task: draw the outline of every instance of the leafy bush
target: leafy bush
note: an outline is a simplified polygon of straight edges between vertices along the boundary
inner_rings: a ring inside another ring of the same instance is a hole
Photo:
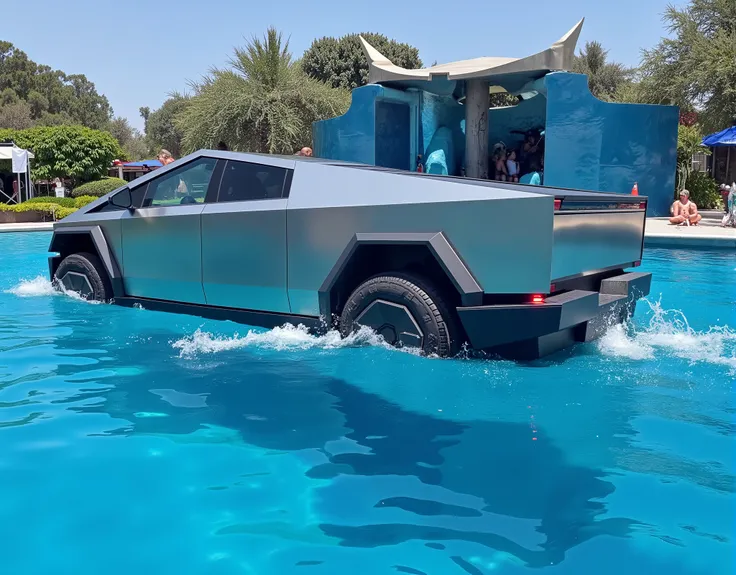
[[[33,211],[44,212],[58,220],[69,215],[78,209],[74,207],[65,207],[56,203],[46,202],[29,201],[18,204],[6,204],[0,203],[0,211],[5,212],[12,212],[19,213]]]
[[[690,199],[697,205],[699,209],[722,209],[723,207],[721,195],[719,191],[719,187],[715,180],[707,174],[702,172],[692,172],[687,179],[686,186],[690,193]]]
[[[80,208],[85,206],[99,199],[98,197],[90,195],[82,195],[74,198],[74,208]]]
[[[60,207],[56,212],[56,219],[59,220],[64,218],[73,213],[78,209],[74,208],[70,208]]]
[[[75,198],[71,197],[66,197],[44,196],[32,198],[23,203],[40,204],[54,204],[66,208],[81,208],[98,199],[98,197],[89,195],[84,195]]]
[[[50,180],[56,177],[70,177],[78,181],[87,181],[99,178],[105,174],[114,159],[121,157],[123,153],[118,142],[110,133],[79,126],[60,125],[56,126],[36,127],[23,130],[0,129],[0,141],[13,141],[22,148],[31,150],[35,156],[31,163],[32,176],[34,180]]]
[[[119,178],[110,177],[87,183],[73,189],[71,193],[72,198],[77,198],[85,195],[99,197],[103,196],[122,186],[127,185],[126,181]]]
[[[68,197],[58,198],[54,196],[43,196],[39,197],[35,197],[28,200],[23,204],[54,204],[65,207],[70,208],[75,207],[75,199]]]

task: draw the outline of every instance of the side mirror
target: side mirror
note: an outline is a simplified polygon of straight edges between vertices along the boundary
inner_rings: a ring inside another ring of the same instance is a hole
[[[125,188],[108,199],[109,204],[119,208],[127,209],[131,211],[135,209],[132,204],[132,196],[129,188]]]

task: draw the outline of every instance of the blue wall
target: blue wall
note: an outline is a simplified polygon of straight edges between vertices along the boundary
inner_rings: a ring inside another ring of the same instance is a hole
[[[513,107],[489,110],[489,130],[490,150],[497,141],[504,141],[508,147],[520,146],[521,136],[511,134],[511,130],[523,130],[546,126],[544,185],[557,187],[630,194],[634,182],[638,182],[640,194],[649,196],[649,215],[667,215],[674,196],[678,111],[677,107],[606,103],[595,98],[589,91],[586,76],[561,72],[549,74],[535,84],[538,95]],[[438,146],[452,156],[447,159],[447,170],[452,176],[459,173],[465,147],[464,124],[464,108],[450,96],[440,96],[416,90],[402,91],[375,85],[368,85],[353,90],[351,107],[345,115],[316,123],[313,127],[314,152],[319,157],[366,163],[390,166],[408,165],[413,171],[417,154],[422,153],[425,159]],[[409,107],[409,157],[407,161],[405,144],[382,148],[380,138],[389,132],[376,126],[376,102],[406,103]],[[445,130],[432,146],[433,136],[442,126],[452,133],[452,146],[448,144]],[[376,157],[376,146],[384,152],[383,156]]]
[[[364,163],[372,165],[376,164],[376,101],[408,104],[410,111],[410,166],[414,170],[417,151],[418,118],[420,97],[420,92],[405,92],[372,84],[357,88],[352,91],[352,100],[350,108],[343,116],[313,123],[313,141],[314,153],[317,157]],[[397,163],[403,162],[403,159],[396,159]]]
[[[546,76],[547,108],[544,185],[630,194],[634,182],[638,182],[639,193],[649,197],[648,215],[653,216],[667,215],[674,196],[678,119],[679,111],[677,107],[610,103],[600,101],[589,92],[586,75],[566,73],[554,73]]]

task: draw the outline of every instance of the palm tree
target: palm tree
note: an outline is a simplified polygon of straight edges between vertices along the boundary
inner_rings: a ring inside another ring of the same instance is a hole
[[[298,61],[294,61],[288,49],[288,40],[284,42],[280,33],[270,27],[263,39],[254,38],[243,47],[235,50],[228,69],[214,69],[198,83],[192,85],[194,94],[189,105],[178,117],[177,123],[183,133],[183,147],[188,151],[212,146],[219,141],[224,141],[234,150],[268,153],[289,153],[310,143],[312,122],[345,113],[349,104],[349,92],[332,88],[305,75]]]
[[[608,51],[603,49],[602,45],[597,41],[587,42],[585,46],[575,58],[575,62],[572,71],[588,75],[589,87],[592,94],[601,100],[608,101],[616,99],[616,94],[632,79],[634,71],[617,62],[608,62]]]

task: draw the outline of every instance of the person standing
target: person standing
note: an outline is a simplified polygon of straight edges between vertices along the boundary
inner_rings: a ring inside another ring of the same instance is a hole
[[[157,158],[161,163],[164,167],[169,164],[174,162],[175,160],[173,156],[169,151],[165,149],[161,149],[157,157]]]

